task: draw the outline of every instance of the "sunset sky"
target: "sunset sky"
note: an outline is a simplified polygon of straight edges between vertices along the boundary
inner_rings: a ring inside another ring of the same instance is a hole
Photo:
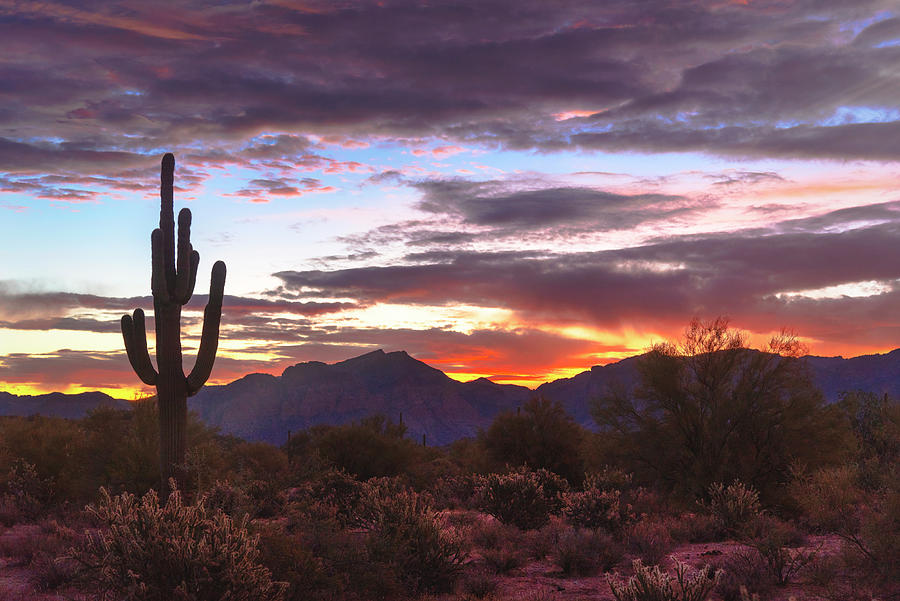
[[[568,2],[544,0],[249,2],[0,2],[0,389],[16,393],[98,390],[131,399],[142,390],[125,357],[118,319],[138,306],[150,313],[150,233],[158,221],[159,160],[165,151],[176,154],[175,206],[193,210],[193,244],[201,256],[196,295],[183,319],[185,348],[195,350],[213,261],[223,259],[229,267],[220,348],[211,382],[226,383],[254,370],[277,374],[300,360],[338,361],[376,349],[403,350],[461,380],[479,377],[531,386],[642,352],[653,342],[678,336],[692,317],[726,316],[760,342],[785,327],[797,332],[813,354],[854,356],[900,347],[900,5],[894,0]]]

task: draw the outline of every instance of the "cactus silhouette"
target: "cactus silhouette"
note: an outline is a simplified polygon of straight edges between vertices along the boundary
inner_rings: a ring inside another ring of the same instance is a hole
[[[195,364],[189,375],[185,376],[182,366],[181,330],[180,325],[181,309],[193,295],[200,254],[193,249],[190,240],[191,211],[185,207],[178,215],[177,258],[173,203],[174,155],[165,153],[161,166],[161,204],[159,228],[153,230],[151,237],[151,288],[154,306],[158,372],[152,365],[147,347],[144,312],[138,307],[132,315],[122,316],[121,325],[128,358],[138,377],[147,385],[156,387],[159,412],[161,489],[163,498],[168,498],[170,477],[174,479],[180,489],[183,485],[186,442],[187,397],[197,393],[210,376],[217,348],[226,270],[224,262],[218,261],[213,265],[208,303],[205,309],[201,341]]]

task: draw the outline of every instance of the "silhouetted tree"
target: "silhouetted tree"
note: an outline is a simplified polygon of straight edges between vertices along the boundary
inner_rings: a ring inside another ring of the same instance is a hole
[[[526,465],[534,470],[543,468],[560,475],[574,483],[580,483],[584,476],[584,468],[580,453],[583,430],[564,409],[559,403],[542,398],[532,398],[518,411],[507,411],[497,415],[488,430],[480,433],[479,440],[489,457],[499,466],[507,465],[516,466]]]
[[[607,447],[619,460],[643,478],[695,497],[702,495],[711,483],[739,480],[752,485],[766,495],[774,485],[788,480],[792,463],[820,465],[845,449],[845,430],[841,430],[838,412],[824,405],[823,397],[800,358],[803,348],[794,336],[786,334],[774,337],[765,352],[748,348],[743,334],[728,327],[727,319],[719,318],[710,322],[692,321],[680,343],[659,343],[638,362],[639,384],[631,391],[617,385],[592,404],[592,415],[611,440]]]

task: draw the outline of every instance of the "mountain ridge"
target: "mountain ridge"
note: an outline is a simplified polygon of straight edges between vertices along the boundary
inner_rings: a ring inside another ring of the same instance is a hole
[[[344,424],[381,412],[395,421],[402,419],[410,435],[419,441],[424,433],[428,444],[445,444],[485,429],[499,412],[514,409],[535,395],[559,402],[579,424],[591,427],[590,404],[613,380],[630,387],[637,381],[636,365],[640,355],[593,367],[571,377],[547,382],[533,389],[513,384],[499,384],[483,377],[462,383],[401,350],[388,352],[380,349],[331,364],[313,360],[286,367],[280,376],[253,372],[224,385],[207,386],[187,402],[206,424],[219,427],[223,433],[279,444],[285,440],[288,430],[297,431],[319,424]],[[871,354],[851,358],[807,356],[803,358],[827,401],[836,402],[841,392],[858,389],[900,397],[900,347],[884,354]],[[127,407],[129,403],[96,391],[71,395],[55,393],[33,396],[19,396],[0,391],[0,416],[41,414],[72,418],[82,417],[95,406]]]

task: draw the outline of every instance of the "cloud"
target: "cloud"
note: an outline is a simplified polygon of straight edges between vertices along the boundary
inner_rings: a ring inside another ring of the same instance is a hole
[[[899,77],[893,68],[900,56],[891,2],[749,4],[644,2],[602,3],[497,0],[426,5],[403,0],[381,3],[357,2],[324,4],[309,12],[276,3],[205,5],[189,1],[167,11],[129,5],[127,16],[114,5],[79,9],[51,3],[31,8],[3,2],[5,62],[2,66],[0,170],[19,173],[95,172],[101,164],[123,169],[164,147],[185,153],[215,146],[239,160],[287,164],[316,157],[310,136],[367,145],[370,137],[437,139],[431,153],[443,156],[474,144],[550,151],[571,148],[644,151],[700,151],[714,154],[895,160]],[[35,141],[63,140],[53,149]],[[260,135],[268,137],[261,143],[247,143]],[[871,22],[880,12],[890,17]]]
[[[780,298],[778,294],[869,281],[885,282],[890,288],[900,277],[900,262],[893,250],[900,241],[900,226],[896,220],[841,231],[837,224],[854,224],[860,216],[885,215],[890,207],[877,205],[865,209],[844,210],[814,219],[743,233],[689,236],[659,240],[631,248],[586,252],[513,252],[444,250],[408,255],[406,264],[326,270],[286,271],[276,273],[284,290],[328,297],[350,298],[366,304],[385,302],[430,305],[467,304],[513,310],[523,321],[548,322],[583,321],[604,329],[640,323],[648,328],[685,321],[686,316],[728,314],[760,326],[781,322],[804,332],[816,331],[819,311],[832,311],[837,305],[854,306],[860,328],[884,322],[874,310],[867,312],[859,307],[876,307],[882,297],[791,301]]]
[[[417,207],[427,212],[458,217],[464,224],[500,228],[510,228],[516,231],[545,229],[562,226],[598,231],[631,228],[641,223],[672,218],[677,215],[696,211],[699,203],[681,196],[654,194],[623,195],[585,187],[546,187],[534,189],[512,189],[508,183],[497,181],[431,180],[415,184],[424,194]]]

